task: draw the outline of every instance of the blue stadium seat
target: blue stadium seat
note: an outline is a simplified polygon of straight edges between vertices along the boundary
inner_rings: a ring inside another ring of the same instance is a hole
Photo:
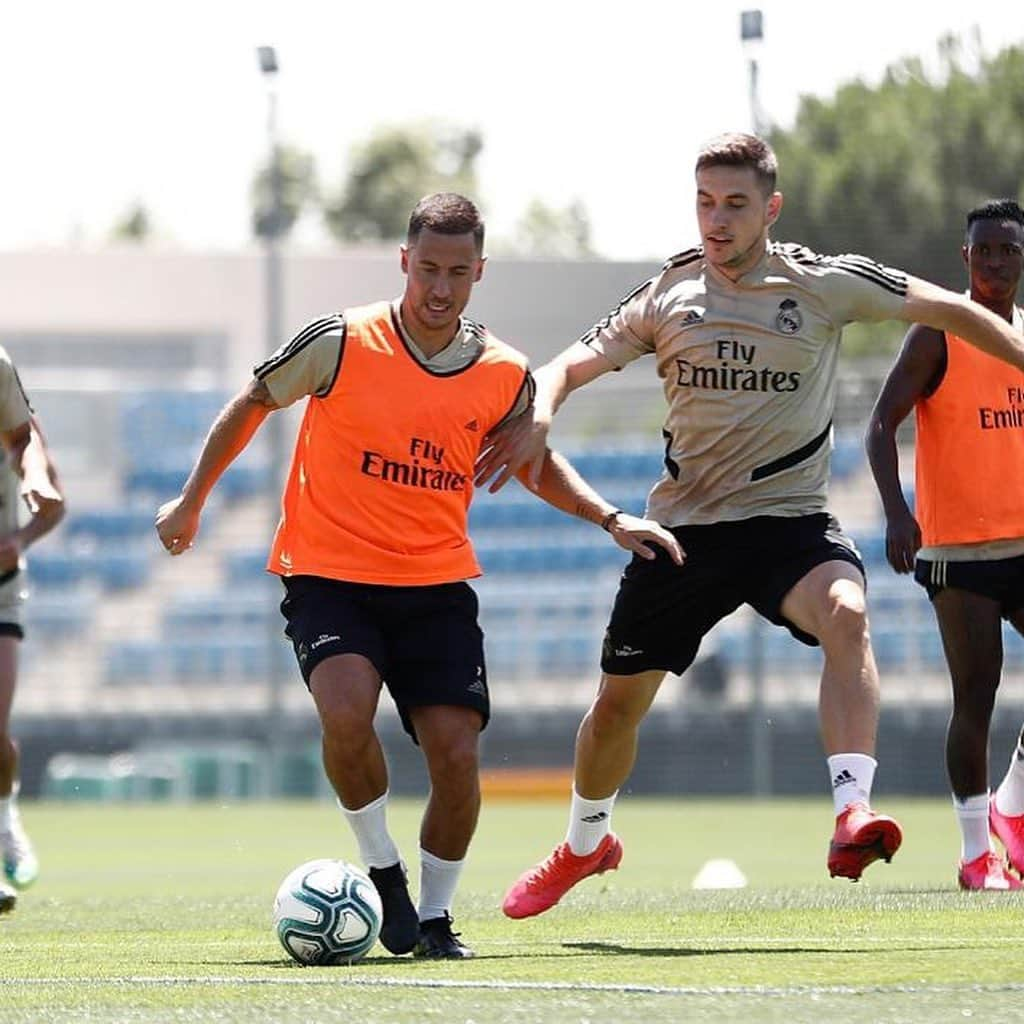
[[[916,637],[921,661],[924,667],[933,671],[948,672],[943,643],[936,623],[932,622],[927,628],[923,628],[918,631]]]
[[[249,629],[260,631],[281,620],[277,607],[278,599],[276,592],[269,593],[260,588],[252,589],[226,588],[222,591],[194,594],[180,594],[172,596],[165,608],[162,617],[163,635],[169,640],[180,636],[207,633],[225,629],[240,630]]]
[[[163,667],[166,662],[166,654],[161,645],[152,641],[122,641],[108,646],[105,656],[105,682],[112,684],[143,682],[159,682],[163,674]]]
[[[591,530],[589,534],[560,541],[541,535],[535,541],[521,540],[505,543],[499,537],[476,544],[476,551],[485,574],[595,573],[623,567],[630,556],[599,531]]]
[[[107,590],[121,590],[140,586],[148,580],[152,568],[151,557],[155,549],[148,540],[126,538],[119,543],[109,541],[103,544],[78,550],[65,547],[49,546],[31,550],[28,561],[28,578],[31,586],[40,588],[55,587],[67,587],[92,579],[97,580]]]
[[[558,674],[584,674],[596,666],[600,656],[600,645],[590,633],[576,631],[554,636],[539,636],[536,641],[538,668],[543,675]]]
[[[86,538],[100,542],[116,541],[127,537],[136,538],[143,536],[149,537],[153,531],[154,511],[149,507],[127,508],[116,507],[72,512],[61,532],[70,540]]]
[[[225,569],[228,583],[252,586],[254,582],[266,576],[266,567],[268,552],[266,547],[237,549],[227,553],[224,558]]]
[[[863,442],[859,436],[851,434],[837,434],[834,438],[834,446],[831,456],[831,475],[834,480],[844,480],[854,475],[865,465],[866,459],[865,451]]]
[[[1004,670],[1019,671],[1024,669],[1024,639],[1009,623],[1003,623],[1004,658]]]
[[[87,576],[89,569],[86,559],[79,558],[71,552],[63,548],[50,545],[33,549],[28,560],[28,577],[30,585],[36,587],[69,587],[80,582]]]
[[[873,532],[850,532],[850,536],[858,548],[866,568],[877,567],[887,568],[885,548],[885,536],[884,529]]]
[[[149,545],[143,546],[127,546],[115,547],[108,545],[97,549],[90,553],[88,560],[90,574],[101,582],[107,590],[125,590],[141,586],[148,580],[152,568]]]
[[[184,482],[209,428],[229,396],[227,392],[218,390],[196,391],[145,391],[124,397],[121,408],[121,435],[126,457],[123,485],[128,494],[164,497],[177,493]],[[265,459],[256,448],[250,447],[227,471],[218,486],[218,492],[229,500],[262,492],[270,485],[270,473]]]
[[[25,608],[25,618],[26,630],[29,636],[41,635],[54,642],[79,637],[85,634],[94,617],[92,599],[75,589],[39,590],[32,594]]]
[[[123,396],[120,412],[122,437],[125,448],[133,462],[145,462],[154,452],[181,449],[195,444],[203,439],[216,416],[229,397],[228,392],[217,390],[187,391],[176,389],[138,392]]]
[[[123,483],[126,493],[136,498],[143,496],[160,499],[179,493],[192,467],[193,457],[177,457],[172,461],[142,461],[127,468],[123,476]],[[231,465],[218,482],[217,492],[229,501],[265,492],[270,488],[271,476],[268,464],[257,459],[247,460],[244,455],[239,461]]]
[[[179,682],[209,682],[213,680],[235,680],[265,677],[269,652],[266,637],[250,632],[232,632],[216,636],[172,641],[167,644],[171,675]]]
[[[770,673],[803,671],[809,673],[820,671],[822,653],[819,647],[808,646],[795,639],[787,630],[765,624],[762,628],[762,653],[766,669]]]
[[[664,452],[656,447],[635,449],[590,449],[565,452],[566,456],[577,470],[590,482],[634,480],[647,487],[660,476],[663,469]]]
[[[189,474],[191,466],[190,462],[164,466],[144,463],[129,467],[125,472],[123,478],[123,486],[126,492],[134,497],[146,495],[152,497],[173,496],[179,493]]]
[[[871,630],[872,645],[878,667],[882,670],[897,670],[905,668],[908,662],[910,652],[908,635],[903,627],[898,624],[888,624],[881,627],[873,626]]]

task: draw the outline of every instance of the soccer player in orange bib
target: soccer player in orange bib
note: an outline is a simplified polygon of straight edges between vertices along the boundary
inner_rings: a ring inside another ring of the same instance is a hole
[[[268,568],[284,580],[286,630],[321,719],[325,768],[385,907],[381,941],[391,953],[454,959],[473,955],[452,929],[451,905],[480,809],[478,737],[491,712],[476,594],[465,581],[481,573],[466,531],[475,462],[490,431],[529,409],[534,385],[523,355],[462,314],[485,265],[483,223],[475,206],[463,196],[445,193],[423,198],[411,215],[400,264],[407,281],[401,299],[360,307],[314,321],[256,369],[254,379],[220,412],[180,497],[159,508],[156,528],[167,551],[179,555],[194,542],[205,497],[269,412],[307,398]],[[388,773],[373,721],[383,684],[397,704],[405,728],[423,750],[432,788],[420,831],[419,911],[411,905],[403,860],[387,828]],[[534,491],[550,504],[604,527],[620,546],[648,559],[659,544],[675,562],[683,559],[675,538],[655,523],[622,514],[585,484],[562,457],[549,453]]]
[[[924,321],[955,332],[1018,366],[1024,366],[1024,342],[1005,321],[967,299],[860,256],[823,256],[767,237],[782,208],[775,155],[763,139],[739,133],[718,137],[702,148],[696,163],[696,210],[702,245],[676,255],[579,341],[538,370],[534,412],[493,442],[478,466],[477,482],[495,487],[542,452],[550,419],[571,391],[644,355],[653,355],[666,397],[665,471],[650,493],[646,514],[674,533],[687,555],[684,565],[634,559],[623,574],[605,640],[599,690],[579,729],[567,839],[511,887],[502,905],[509,917],[528,917],[552,907],[577,881],[618,866],[623,846],[609,825],[616,794],[633,767],[641,723],[667,672],[681,673],[692,663],[704,635],[720,620],[745,603],[805,644],[823,647],[824,661],[819,693],[819,717],[836,820],[826,862],[830,875],[857,880],[872,861],[891,858],[902,842],[899,824],[871,808],[879,698],[878,676],[869,638],[863,566],[858,551],[826,509],[832,422],[841,331],[848,322],[889,320]]]
[[[887,520],[886,555],[896,573],[913,573],[932,601],[952,682],[953,706],[946,737],[946,764],[962,838],[958,879],[961,889],[1007,891],[1022,888],[992,845],[990,834],[999,838],[1015,871],[1024,872],[1024,732],[1000,787],[990,796],[988,768],[989,728],[1003,665],[1002,618],[1024,634],[1024,373],[971,346],[955,333],[917,324],[910,329],[874,408],[867,435],[868,454]],[[1005,199],[985,203],[968,212],[963,257],[969,274],[969,296],[1021,332],[1024,318],[1015,301],[1024,263],[1024,212],[1015,200]],[[916,413],[915,518],[900,488],[896,430],[913,409]]]

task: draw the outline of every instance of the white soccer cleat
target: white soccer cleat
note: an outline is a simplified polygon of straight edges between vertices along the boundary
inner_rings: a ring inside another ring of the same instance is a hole
[[[17,902],[17,896],[15,890],[6,885],[0,883],[0,915],[14,910]]]
[[[0,854],[2,852],[4,877],[17,889],[24,889],[33,883],[38,875],[38,862],[31,843],[16,813],[11,818],[9,828],[0,832]]]

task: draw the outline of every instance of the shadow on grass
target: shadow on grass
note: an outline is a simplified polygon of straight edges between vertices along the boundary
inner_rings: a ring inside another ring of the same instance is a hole
[[[839,949],[832,947],[745,947],[723,948],[649,947],[633,947],[620,944],[603,942],[575,942],[562,944],[564,948],[598,954],[649,957],[703,957],[727,955],[792,954],[819,954],[824,956],[878,954],[878,949],[859,948]],[[918,947],[909,946],[887,946],[886,952],[963,952],[963,946],[958,945],[949,947],[935,946]]]

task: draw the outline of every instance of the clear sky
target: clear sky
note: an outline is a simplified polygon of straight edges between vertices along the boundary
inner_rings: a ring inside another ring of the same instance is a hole
[[[270,43],[279,51],[279,121],[282,139],[313,151],[325,187],[340,186],[349,147],[379,123],[431,117],[481,129],[480,194],[493,233],[508,232],[533,197],[559,206],[579,198],[589,211],[597,250],[611,258],[662,258],[693,242],[692,165],[699,142],[720,130],[749,127],[746,55],[738,39],[739,11],[757,3],[691,3],[684,0],[549,0],[413,2],[406,0],[264,0],[184,0],[159,4],[149,0],[35,0],[6,5],[0,19],[0,133],[4,142],[0,197],[0,250],[39,245],[102,244],[118,215],[137,199],[150,209],[163,242],[193,247],[235,248],[249,240],[248,189],[252,173],[266,152],[266,92],[257,67],[255,46]],[[907,55],[934,55],[936,39],[953,30],[988,55],[1024,38],[1024,4],[861,0],[854,4],[764,0],[765,40],[759,54],[762,104],[773,121],[790,124],[802,93],[829,95],[840,82],[858,77],[875,82],[888,64]],[[318,245],[325,237],[316,223],[306,223],[297,244]]]

